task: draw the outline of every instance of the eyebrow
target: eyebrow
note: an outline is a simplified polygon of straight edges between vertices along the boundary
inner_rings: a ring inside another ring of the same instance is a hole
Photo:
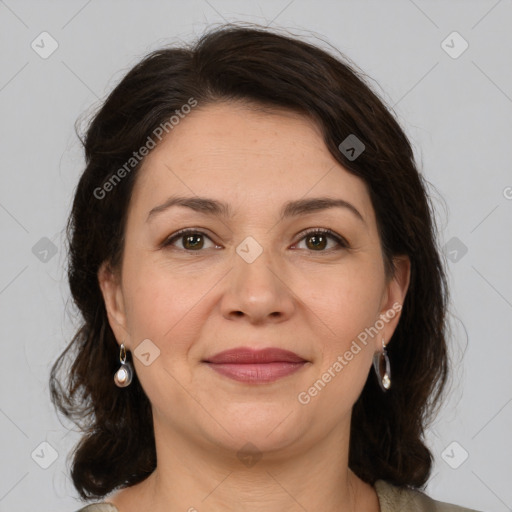
[[[201,197],[172,196],[163,203],[153,208],[149,213],[146,222],[150,221],[154,216],[175,206],[180,206],[188,208],[200,213],[228,218],[232,216],[232,211],[229,204],[213,199]],[[303,199],[290,201],[284,204],[280,214],[281,220],[288,218],[320,211],[333,208],[344,208],[351,212],[360,220],[364,223],[364,218],[354,205],[340,198],[319,197],[315,198]]]

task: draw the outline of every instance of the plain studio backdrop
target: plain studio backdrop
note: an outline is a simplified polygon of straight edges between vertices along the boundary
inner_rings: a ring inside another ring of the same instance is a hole
[[[74,121],[85,112],[91,112],[136,62],[149,51],[174,42],[191,41],[212,24],[246,21],[283,29],[329,48],[315,37],[329,41],[373,79],[369,83],[394,111],[413,145],[421,171],[432,184],[442,247],[446,258],[452,291],[450,352],[453,366],[451,393],[426,438],[437,460],[426,490],[434,498],[490,512],[512,510],[512,342],[512,169],[512,1],[453,1],[399,0],[394,1],[226,0],[109,1],[99,0],[47,1],[0,0],[0,103],[1,109],[0,222],[1,234],[0,299],[1,373],[0,419],[1,443],[0,512],[71,511],[81,506],[68,475],[69,454],[78,437],[56,414],[49,400],[48,377],[51,364],[69,341],[75,329],[65,273],[65,249],[63,231],[73,192],[84,164],[80,145],[74,133]]]

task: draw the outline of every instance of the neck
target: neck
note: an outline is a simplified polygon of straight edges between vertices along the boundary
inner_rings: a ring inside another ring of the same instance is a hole
[[[155,424],[155,435],[157,447],[157,469],[140,485],[137,502],[145,504],[143,508],[158,512],[180,511],[199,512],[206,509],[212,511],[245,510],[253,512],[264,512],[318,510],[326,512],[351,512],[357,510],[379,510],[376,496],[372,488],[360,480],[348,467],[348,437],[346,428],[335,432],[321,440],[316,440],[309,446],[290,446],[278,452],[253,453],[243,457],[235,450],[231,451],[214,445],[198,444],[197,440],[188,442],[174,432],[162,431],[161,425]],[[129,512],[128,507],[122,506],[119,512]],[[373,508],[362,508],[363,504],[371,504]],[[373,497],[369,500],[369,492],[373,492]]]

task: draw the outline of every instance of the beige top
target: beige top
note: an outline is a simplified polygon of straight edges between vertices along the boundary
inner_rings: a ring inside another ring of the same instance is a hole
[[[374,486],[378,497],[380,508],[380,512],[479,512],[475,510],[437,501],[432,499],[420,491],[403,488],[395,486],[383,480],[377,480]],[[106,502],[92,504],[80,509],[76,512],[120,512],[115,506]]]

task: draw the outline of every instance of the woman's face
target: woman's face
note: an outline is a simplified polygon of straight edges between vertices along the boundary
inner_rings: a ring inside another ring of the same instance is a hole
[[[396,278],[386,279],[373,207],[363,181],[345,170],[329,153],[317,128],[310,120],[289,112],[260,113],[238,104],[222,103],[194,110],[147,156],[137,179],[129,207],[121,275],[111,274],[102,266],[99,277],[115,337],[132,351],[136,373],[152,405],[156,429],[200,444],[239,448],[250,442],[260,450],[301,450],[329,434],[347,436],[351,410],[366,381],[374,352],[382,349],[382,338],[387,343],[395,329],[408,283],[408,260],[398,259]],[[215,354],[235,348],[278,348],[296,353],[302,363],[269,363],[254,365],[209,363]],[[327,200],[340,202],[327,208]],[[192,233],[174,235],[185,228]],[[170,207],[169,201],[177,198],[181,200]]]

